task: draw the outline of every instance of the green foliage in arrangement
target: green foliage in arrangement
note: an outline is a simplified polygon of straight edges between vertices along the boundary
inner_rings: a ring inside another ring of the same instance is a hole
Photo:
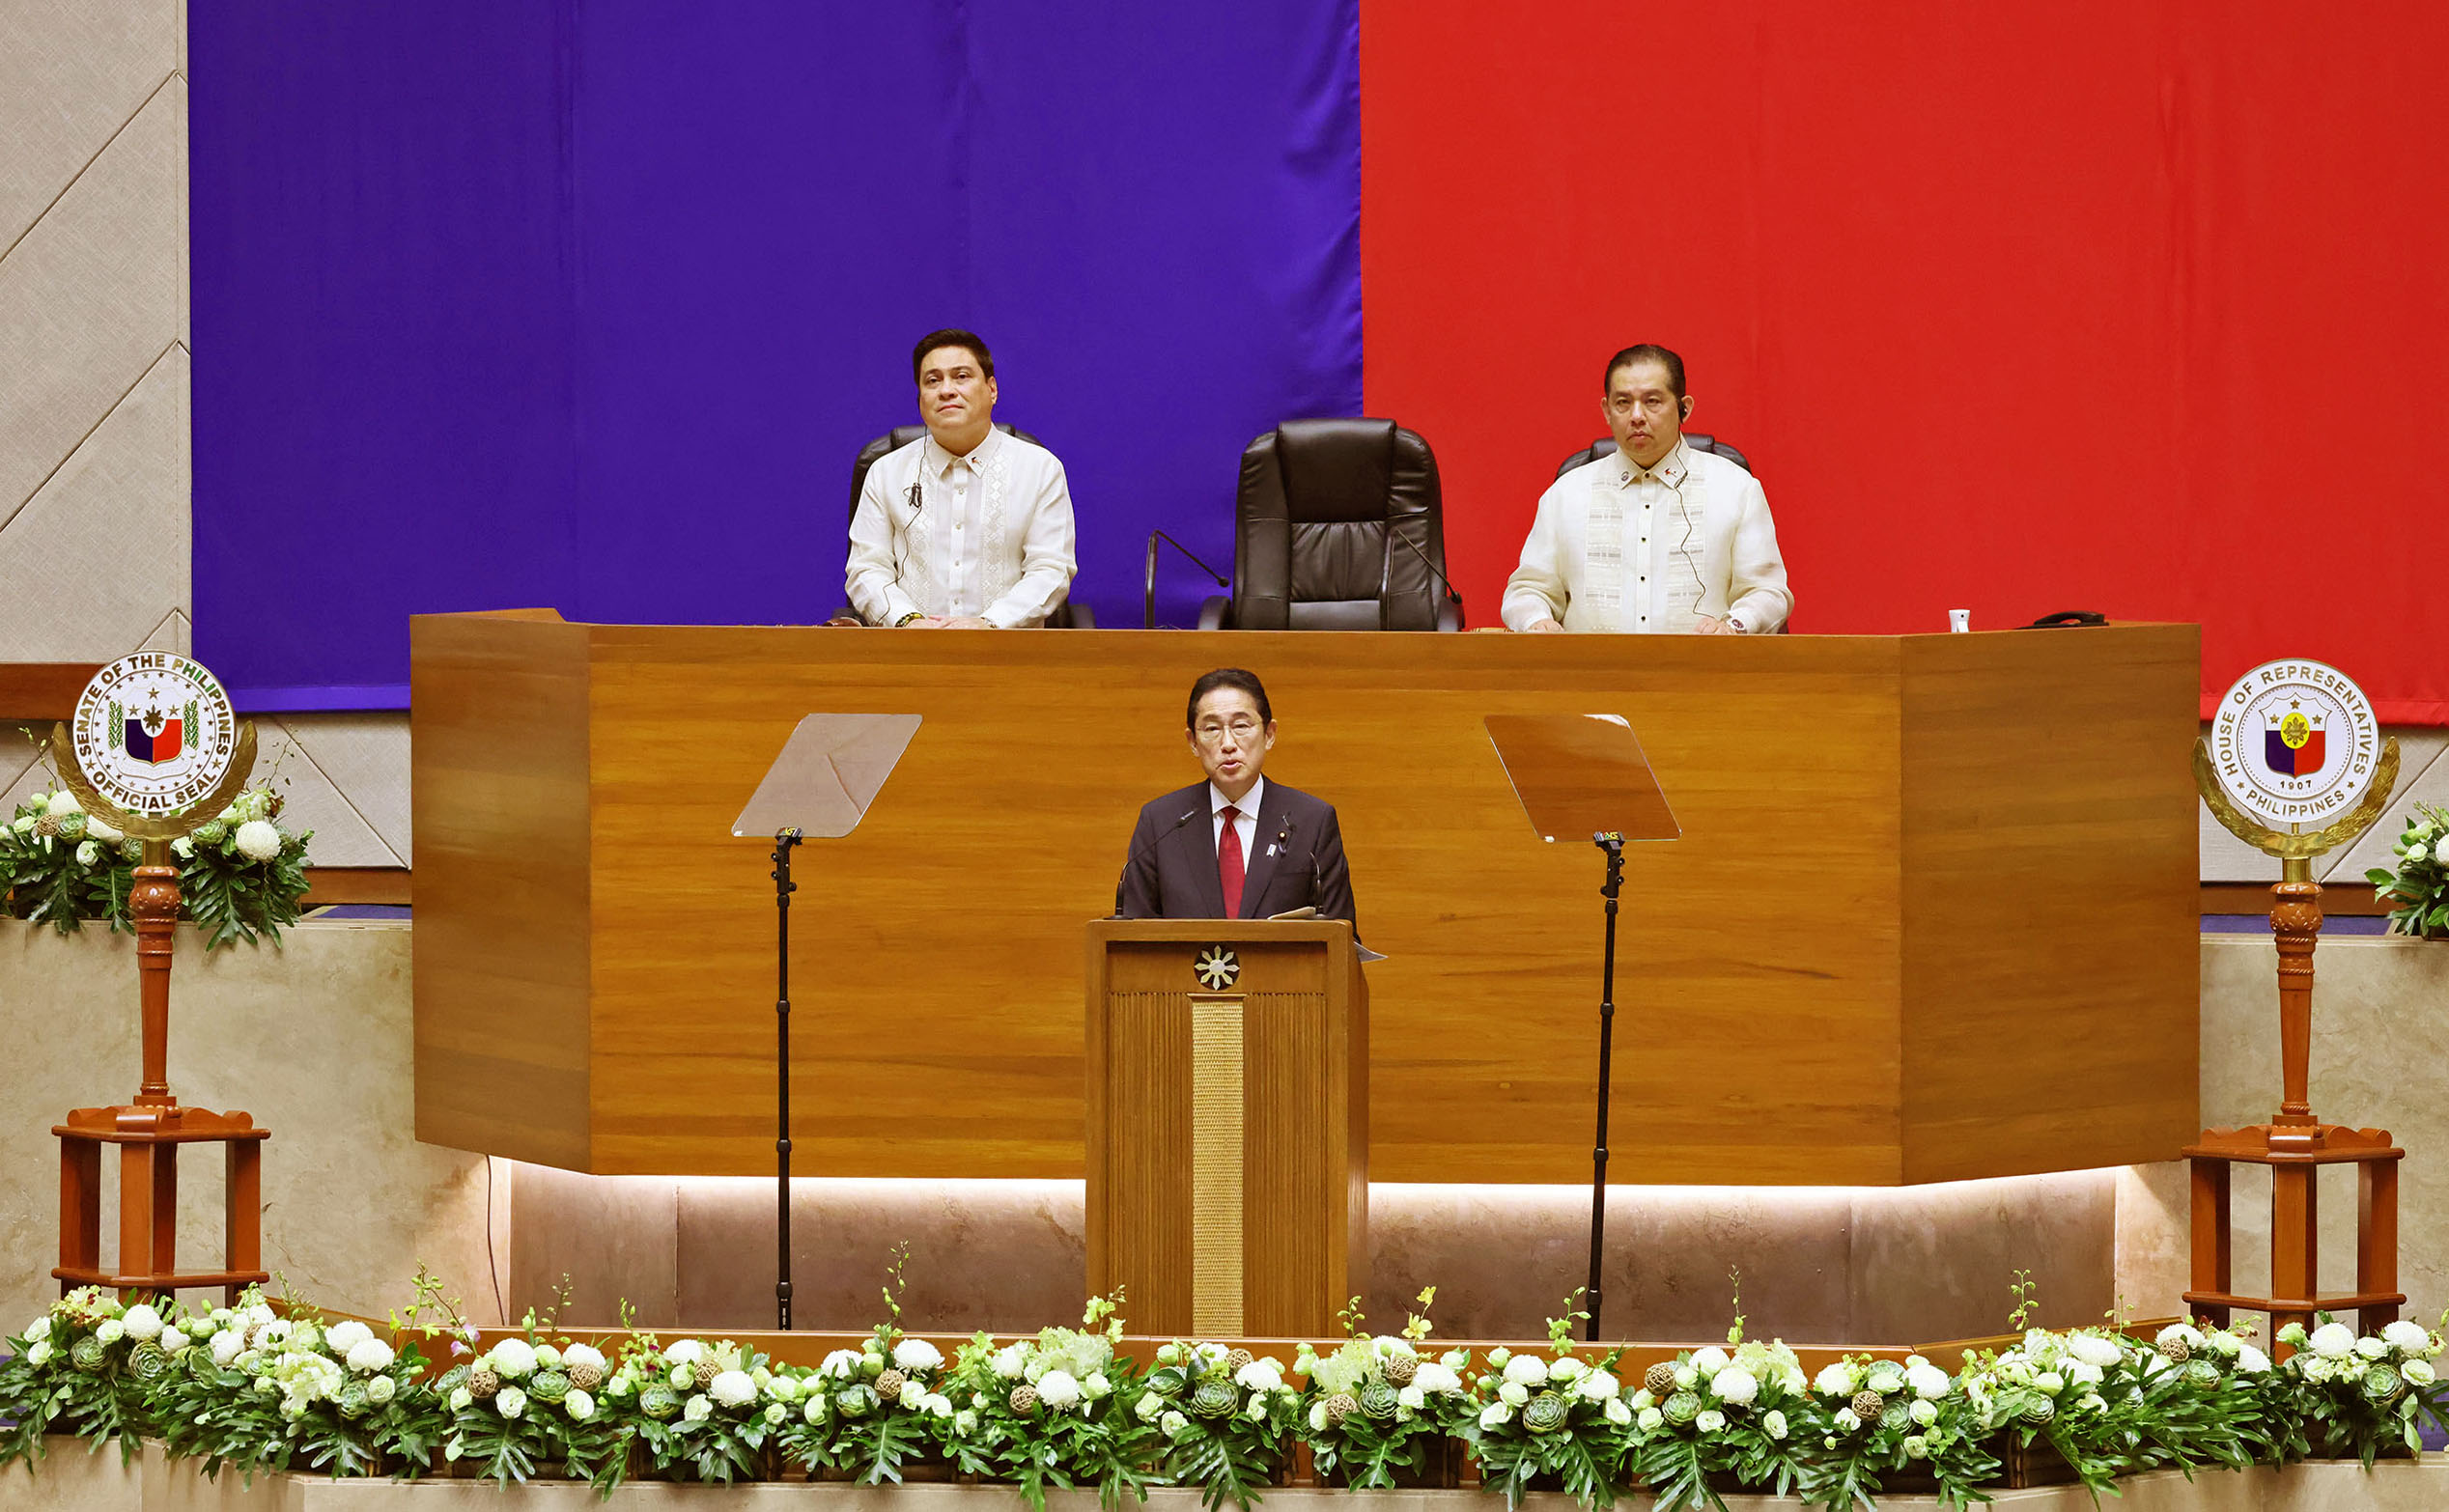
[[[725,1484],[801,1473],[867,1484],[897,1484],[923,1467],[1015,1487],[1040,1512],[1048,1490],[1095,1487],[1109,1512],[1158,1485],[1196,1486],[1210,1511],[1255,1504],[1306,1444],[1322,1476],[1362,1490],[1440,1484],[1460,1450],[1477,1459],[1482,1486],[1513,1506],[1532,1490],[1561,1490],[1593,1510],[1640,1489],[1664,1512],[1723,1512],[1729,1491],[1797,1496],[1826,1512],[1873,1507],[1882,1495],[1933,1492],[1954,1508],[1986,1500],[2008,1455],[2057,1454],[2096,1492],[2133,1472],[2408,1453],[2425,1426],[2447,1427],[2438,1332],[2403,1321],[2364,1336],[2325,1317],[2279,1335],[2295,1353],[2277,1365],[2240,1331],[2177,1323],[2147,1341],[2115,1325],[2061,1331],[2031,1328],[2030,1285],[2019,1276],[2013,1344],[1967,1356],[1955,1376],[1924,1358],[1845,1357],[1809,1379],[1782,1342],[1746,1339],[1739,1310],[1724,1345],[1684,1352],[1622,1380],[1619,1350],[1585,1358],[1570,1337],[1581,1311],[1569,1298],[1544,1350],[1429,1353],[1428,1291],[1399,1335],[1369,1336],[1356,1300],[1339,1344],[1300,1346],[1294,1367],[1208,1341],[1162,1344],[1144,1375],[1124,1351],[1118,1298],[1092,1301],[1081,1325],[1007,1341],[977,1334],[955,1353],[901,1330],[906,1250],[895,1251],[874,1336],[807,1369],[725,1340],[659,1341],[623,1313],[624,1331],[580,1339],[556,1324],[566,1302],[483,1342],[436,1280],[420,1270],[414,1302],[383,1328],[249,1294],[207,1312],[84,1288],[46,1310],[0,1357],[0,1465],[42,1457],[49,1435],[73,1434],[129,1456],[148,1438],[209,1474],[289,1471],[349,1477],[458,1473],[499,1481],[585,1481],[605,1495],[628,1478]]]
[[[243,791],[223,813],[170,845],[181,887],[181,916],[199,925],[208,950],[272,938],[300,916],[299,904],[307,890],[307,846],[313,831],[290,832],[277,823],[284,801],[267,784]],[[103,920],[114,933],[133,930],[128,900],[144,845],[85,811],[71,793],[53,791],[30,797],[0,830],[0,889],[6,915],[48,923],[61,935],[76,933],[87,920]]]
[[[2449,858],[2441,854],[2449,842],[2449,812],[2432,804],[2418,803],[2392,850],[2399,859],[2395,869],[2370,868],[2366,879],[2376,889],[2377,901],[2392,901],[2399,905],[2388,913],[2389,929],[2400,934],[2440,936],[2449,932]]]

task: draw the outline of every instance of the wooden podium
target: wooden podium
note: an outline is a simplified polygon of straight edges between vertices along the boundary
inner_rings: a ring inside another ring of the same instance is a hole
[[[1337,1311],[1366,1284],[1368,1000],[1351,926],[1345,922],[1218,920],[1097,920],[1086,927],[1086,1201],[1088,1291],[1127,1287],[1127,1313],[1139,1332],[1197,1337],[1333,1336]]]

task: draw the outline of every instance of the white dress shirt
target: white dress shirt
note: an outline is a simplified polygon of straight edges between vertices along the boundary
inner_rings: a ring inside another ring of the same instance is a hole
[[[966,457],[953,457],[929,435],[887,454],[869,468],[852,528],[845,585],[853,607],[869,625],[891,625],[913,612],[941,617],[978,617],[1001,630],[1040,624],[1064,596],[1077,569],[1074,518],[1064,468],[1052,452],[994,428]]]
[[[1264,778],[1255,778],[1249,792],[1238,801],[1227,798],[1212,780],[1209,786],[1212,832],[1215,853],[1221,859],[1223,853],[1223,809],[1229,805],[1236,808],[1235,830],[1240,840],[1246,876],[1255,857],[1253,847],[1259,807],[1263,799]]]
[[[1763,490],[1747,469],[1715,455],[1692,449],[1680,442],[1647,470],[1620,452],[1605,455],[1560,477],[1542,495],[1518,566],[1506,584],[1501,611],[1505,624],[1518,631],[1549,617],[1573,631],[1690,632],[1704,614],[1747,632],[1772,632],[1790,613],[1791,598]]]

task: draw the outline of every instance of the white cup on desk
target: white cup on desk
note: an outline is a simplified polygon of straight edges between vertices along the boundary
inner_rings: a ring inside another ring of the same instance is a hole
[[[1970,613],[1969,609],[1950,609],[1949,614],[1949,626],[1951,632],[1960,633],[1969,632],[1970,626],[1969,621]]]

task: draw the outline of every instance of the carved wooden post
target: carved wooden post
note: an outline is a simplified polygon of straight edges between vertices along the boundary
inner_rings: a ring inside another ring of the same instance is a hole
[[[2320,885],[2311,879],[2309,857],[2283,860],[2283,881],[2273,887],[2274,903],[2269,916],[2279,958],[2277,968],[2283,1080],[2283,1106],[2273,1120],[2272,1147],[2316,1148],[2321,1142],[2321,1127],[2309,1105],[2311,1002],[2315,977],[2313,958],[2323,922]]]
[[[162,1123],[176,1122],[178,1105],[165,1080],[170,990],[177,917],[182,899],[178,870],[170,865],[167,843],[148,840],[143,862],[136,870],[128,903],[137,935],[142,1037],[141,1084],[132,1101],[136,1106],[163,1108]]]

